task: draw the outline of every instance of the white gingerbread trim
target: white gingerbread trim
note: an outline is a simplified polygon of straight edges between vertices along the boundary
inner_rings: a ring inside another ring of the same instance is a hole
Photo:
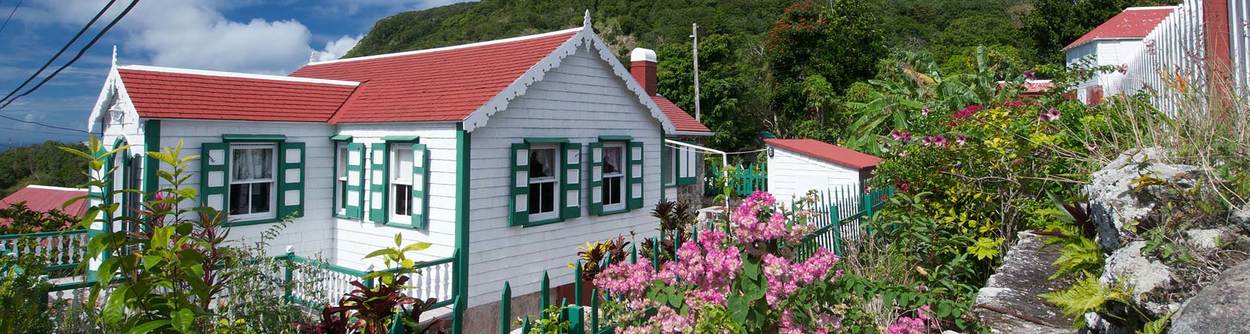
[[[110,70],[96,102],[94,103],[88,119],[87,130],[88,133],[94,133],[98,123],[102,132],[104,124],[107,120],[100,119],[114,104],[121,105],[128,117],[133,117],[133,119],[139,119],[139,115],[125,87],[117,66],[112,66]],[[113,103],[109,103],[111,98]]]
[[[542,80],[546,72],[559,66],[564,58],[577,52],[577,48],[585,44],[589,47],[593,46],[597,51],[598,57],[612,67],[612,72],[624,82],[628,90],[635,94],[639,101],[660,124],[662,129],[667,133],[677,132],[674,125],[630,73],[616,58],[600,37],[594,33],[587,14],[584,24],[576,34],[534,65],[495,96],[478,108],[463,120],[463,130],[470,132],[479,127],[485,126],[492,115],[506,109],[511,101],[517,97],[525,94],[528,87],[537,82]]]

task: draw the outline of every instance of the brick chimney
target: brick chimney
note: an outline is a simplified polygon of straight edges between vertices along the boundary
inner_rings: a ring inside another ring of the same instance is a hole
[[[630,71],[635,80],[642,86],[648,95],[656,96],[657,79],[656,72],[657,66],[656,59],[656,55],[653,50],[641,48],[634,48],[631,53],[631,60]]]

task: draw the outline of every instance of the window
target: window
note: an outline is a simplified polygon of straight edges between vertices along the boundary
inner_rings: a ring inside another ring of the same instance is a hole
[[[559,185],[559,154],[555,145],[534,145],[529,149],[528,194],[528,210],[531,222],[556,218],[559,214],[556,209],[559,208],[557,192]]]
[[[414,209],[412,192],[413,188],[413,168],[414,154],[410,145],[389,145],[390,163],[389,169],[390,183],[390,221],[410,221]]]
[[[274,190],[275,184],[274,172],[276,168],[275,153],[275,145],[269,144],[231,145],[230,173],[229,214],[234,218],[242,220],[272,218],[276,217],[274,210],[275,194]]]
[[[337,200],[335,204],[335,213],[341,215],[345,215],[348,201],[348,173],[347,168],[350,155],[348,148],[349,143],[343,142],[336,142],[336,151],[335,174],[336,178],[335,183],[335,196]]]
[[[610,142],[604,144],[603,151],[602,202],[603,207],[605,211],[611,211],[620,210],[625,208],[624,197],[625,199],[625,151],[624,144],[619,142]]]
[[[677,184],[678,172],[680,165],[681,156],[678,148],[666,146],[664,148],[667,154],[668,160],[666,161],[667,165],[662,171],[664,173],[665,185],[668,186],[674,186]]]

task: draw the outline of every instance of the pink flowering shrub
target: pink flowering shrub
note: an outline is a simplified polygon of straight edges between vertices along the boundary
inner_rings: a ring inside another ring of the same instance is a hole
[[[784,333],[825,333],[839,329],[843,316],[838,307],[838,299],[827,294],[840,277],[841,271],[834,268],[839,258],[828,250],[820,248],[804,259],[795,258],[793,250],[811,230],[806,221],[806,209],[788,213],[779,209],[776,200],[769,193],[757,192],[744,200],[730,215],[729,220],[716,228],[698,231],[697,238],[683,242],[676,251],[676,260],[665,260],[656,271],[648,259],[639,259],[636,263],[620,262],[609,265],[592,283],[605,292],[622,311],[611,318],[623,333],[686,333],[698,328],[714,328],[733,333],[779,332]]]

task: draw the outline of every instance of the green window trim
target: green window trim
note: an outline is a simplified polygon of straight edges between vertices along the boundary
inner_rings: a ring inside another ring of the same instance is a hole
[[[369,164],[370,165],[369,190],[370,195],[369,204],[369,220],[375,223],[384,224],[388,222],[389,193],[388,189],[389,185],[389,145],[385,142],[371,144]]]
[[[429,207],[428,195],[429,191],[429,148],[424,144],[418,143],[420,137],[416,136],[391,135],[383,137],[384,143],[372,143],[371,150],[373,155],[371,161],[371,178],[369,190],[371,194],[369,214],[370,221],[392,227],[422,230],[428,229]],[[390,189],[391,185],[390,152],[392,145],[411,144],[415,160],[419,155],[421,162],[414,160],[413,170],[408,172],[413,174],[412,196],[411,200],[419,201],[419,206],[414,201],[414,207],[408,222],[392,221],[390,214],[392,207]],[[379,170],[381,178],[380,182],[375,177],[379,176]],[[377,152],[382,152],[380,157]],[[376,204],[380,200],[381,205]]]
[[[618,142],[628,142],[633,140],[633,137],[628,135],[603,135],[598,137],[599,142],[607,142],[611,141]]]
[[[160,167],[159,161],[154,157],[149,154],[145,154],[143,164],[143,187],[145,199],[150,200],[154,199],[155,194],[159,189],[159,181],[157,171]],[[161,134],[160,125],[160,120],[146,120],[144,128],[144,143],[146,153],[160,152],[160,138]]]
[[[642,142],[632,141],[626,144],[627,151],[626,156],[628,160],[626,174],[627,185],[625,202],[627,211],[642,208],[645,196],[645,184],[644,180],[645,172],[645,160],[643,159],[645,148]]]
[[[388,143],[395,142],[415,142],[419,140],[418,136],[398,135],[392,135],[390,136],[383,136],[383,140]]]
[[[645,194],[643,165],[644,165],[643,153],[645,149],[642,142],[632,141],[632,137],[626,136],[600,136],[599,142],[592,143],[590,148],[591,160],[591,183],[590,187],[591,195],[590,211],[592,215],[603,216],[627,212],[641,208]],[[623,206],[619,209],[607,210],[603,202],[603,177],[602,173],[604,146],[608,143],[621,143],[624,151],[623,164],[625,169],[621,185],[624,189],[624,193],[621,199]]]
[[[335,135],[328,138],[332,141],[347,142],[351,142],[354,136],[348,135],[338,134],[340,135]]]
[[[303,217],[305,213],[306,147],[304,142],[287,142],[285,135],[276,134],[251,134],[243,135],[225,134],[222,142],[202,144],[200,155],[200,201],[201,205],[213,208],[228,216],[223,226],[241,226],[272,223],[285,219]],[[230,159],[233,144],[246,144],[249,143],[274,143],[274,157],[277,167],[274,171],[274,201],[270,208],[274,213],[274,217],[234,221],[229,220],[231,170]],[[214,155],[219,156],[221,161],[213,160]]]
[[[582,144],[570,142],[567,138],[525,138],[522,143],[511,144],[511,185],[509,205],[509,226],[532,227],[556,223],[581,216],[581,186],[584,181],[581,169],[583,157]],[[554,143],[559,166],[559,180],[553,192],[556,216],[539,220],[532,220],[528,205],[529,187],[529,151],[532,145],[549,145]],[[523,210],[519,204],[526,203]]]
[[[354,199],[350,198],[344,208],[343,218],[354,220],[362,220],[364,216],[364,198],[365,194],[366,152],[364,144],[360,143],[349,143],[347,148],[349,156],[345,170],[348,174],[348,179],[346,192],[349,196],[354,192],[356,196]],[[356,172],[356,178],[351,177],[352,172]],[[356,164],[352,163],[354,157]]]

